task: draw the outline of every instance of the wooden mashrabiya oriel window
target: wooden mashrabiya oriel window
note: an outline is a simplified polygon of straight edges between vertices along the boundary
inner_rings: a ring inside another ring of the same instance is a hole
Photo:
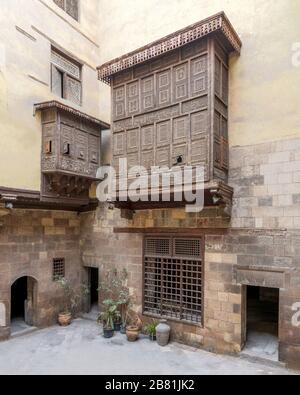
[[[144,242],[144,295],[143,306],[144,314],[158,317],[162,317],[197,324],[201,324],[202,320],[203,306],[203,294],[204,252],[203,239],[199,237],[193,237],[167,236],[156,237],[154,236],[146,236]]]
[[[56,101],[35,104],[35,111],[41,111],[42,133],[41,170],[42,174],[41,191],[41,201],[52,203],[60,203],[82,206],[89,204],[89,191],[91,184],[97,180],[97,171],[101,163],[100,151],[101,147],[101,131],[110,128],[110,125],[73,108]]]
[[[112,135],[113,163],[118,172],[119,158],[127,158],[129,168],[140,164],[149,170],[153,166],[182,167],[186,165],[196,166],[201,165],[205,168],[205,183],[221,182],[227,184],[229,160],[228,126],[229,56],[232,52],[239,53],[241,49],[241,41],[224,13],[220,13],[207,19],[103,65],[98,68],[99,79],[112,86]]]

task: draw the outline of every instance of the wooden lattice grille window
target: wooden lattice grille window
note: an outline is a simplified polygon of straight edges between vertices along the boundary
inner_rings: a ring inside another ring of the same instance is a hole
[[[53,281],[58,281],[65,277],[65,259],[63,258],[56,258],[54,259],[53,260]]]
[[[62,9],[69,15],[74,19],[77,21],[79,20],[79,0],[53,0],[56,5]]]
[[[199,324],[202,318],[203,269],[203,244],[201,238],[169,237],[146,237],[144,251],[144,313],[156,316]]]
[[[77,105],[81,105],[82,101],[82,90],[81,71],[82,67],[75,61],[69,58],[60,52],[53,48],[52,47],[51,54],[51,88],[53,93],[58,96],[67,100],[68,100]]]

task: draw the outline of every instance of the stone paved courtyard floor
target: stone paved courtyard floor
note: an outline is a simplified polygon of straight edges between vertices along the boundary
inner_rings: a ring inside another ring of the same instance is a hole
[[[101,330],[95,322],[80,319],[73,322],[71,326],[67,328],[54,327],[34,332],[25,336],[12,339],[6,342],[0,343],[0,375],[39,375],[43,374],[52,375],[142,375],[188,374],[197,375],[225,375],[229,374],[238,375],[288,375],[294,373],[279,366],[270,366],[260,362],[249,361],[239,357],[220,356],[173,343],[165,348],[160,348],[156,343],[152,343],[145,337],[134,343],[129,343],[124,336],[119,334],[110,340],[105,340],[101,335]]]

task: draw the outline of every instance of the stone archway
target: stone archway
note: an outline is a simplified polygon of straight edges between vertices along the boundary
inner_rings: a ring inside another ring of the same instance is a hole
[[[23,322],[29,326],[35,326],[37,317],[36,318],[37,302],[37,287],[38,283],[37,280],[32,277],[28,276],[23,276],[14,281],[11,287],[11,322],[18,320],[19,322]]]

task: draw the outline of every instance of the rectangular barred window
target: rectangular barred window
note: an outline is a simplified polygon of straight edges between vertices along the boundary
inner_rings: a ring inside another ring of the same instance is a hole
[[[69,58],[57,50],[52,47],[51,54],[51,89],[54,94],[64,99],[68,100],[77,105],[82,105],[82,83],[81,78],[82,70],[82,66],[75,61]]]
[[[57,281],[60,280],[65,277],[65,259],[63,258],[57,258],[53,259],[53,281]]]
[[[74,19],[77,21],[79,20],[79,0],[53,0],[56,5],[62,9],[69,15]]]
[[[201,238],[171,237],[149,237],[145,237],[144,258],[144,313],[150,315],[194,323],[199,324],[202,319],[202,314],[203,270],[203,243]]]

